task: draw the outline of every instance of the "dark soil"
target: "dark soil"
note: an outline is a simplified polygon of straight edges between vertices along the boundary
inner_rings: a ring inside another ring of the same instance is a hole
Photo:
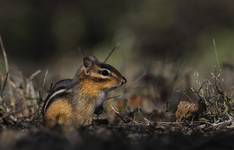
[[[188,126],[173,124],[160,123],[146,126],[146,125],[135,124],[131,123],[118,125],[106,125],[96,121],[96,123],[89,127],[82,128],[70,134],[64,134],[58,130],[49,130],[42,127],[32,129],[14,130],[12,135],[16,137],[10,142],[4,142],[5,139],[1,139],[0,149],[27,150],[49,150],[53,149],[58,150],[68,150],[83,149],[87,150],[92,149],[99,150],[105,149],[116,150],[123,149],[136,150],[140,149],[177,150],[217,150],[219,149],[230,150],[234,149],[234,145],[233,141],[234,137],[234,130],[226,128],[220,129],[216,129],[213,127],[205,125]],[[8,131],[1,131],[3,133]]]

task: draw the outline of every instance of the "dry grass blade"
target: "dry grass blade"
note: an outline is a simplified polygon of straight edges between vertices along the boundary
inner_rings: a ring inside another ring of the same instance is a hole
[[[129,122],[129,121],[123,118],[120,114],[120,112],[118,112],[116,108],[114,107],[116,106],[111,105],[111,109],[115,112],[116,116],[118,117],[125,123]]]
[[[153,124],[150,120],[145,117],[143,118],[145,122],[146,127],[147,126],[148,126],[152,124]]]
[[[145,69],[142,74],[137,77],[136,79],[132,80],[129,84],[125,86],[125,89],[129,88],[134,85],[140,81],[145,77],[147,73]]]
[[[221,68],[220,61],[218,55],[217,46],[216,45],[216,41],[214,37],[212,40],[212,45],[213,43],[215,53],[216,61],[217,64],[219,69]]]
[[[8,60],[5,48],[3,42],[1,34],[0,36],[0,44],[2,53],[4,58],[5,68],[6,73],[9,73],[9,67]]]
[[[9,75],[9,73],[7,73],[5,79],[1,88],[1,94],[0,92],[2,98],[3,94],[3,93],[7,84],[8,79]]]
[[[43,81],[42,86],[42,90],[45,86],[48,74],[48,70],[46,70]]]
[[[121,95],[117,95],[117,96],[106,97],[108,98],[105,100],[110,100],[119,98],[123,97]]]
[[[1,50],[3,55],[5,67],[5,71],[6,73],[5,79],[1,88],[1,94],[0,92],[1,96],[2,96],[8,80],[9,76],[9,67],[8,60],[5,48],[3,42],[1,34],[0,36],[0,42]]]
[[[41,70],[37,70],[37,71],[33,73],[30,77],[30,80],[32,80],[38,75],[41,73]]]

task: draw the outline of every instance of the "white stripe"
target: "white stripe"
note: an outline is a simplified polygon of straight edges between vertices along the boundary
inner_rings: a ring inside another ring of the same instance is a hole
[[[44,107],[44,113],[46,110],[47,106],[51,99],[57,95],[58,94],[62,93],[66,91],[66,89],[62,89],[60,90],[59,90],[54,93],[47,99],[46,104]]]

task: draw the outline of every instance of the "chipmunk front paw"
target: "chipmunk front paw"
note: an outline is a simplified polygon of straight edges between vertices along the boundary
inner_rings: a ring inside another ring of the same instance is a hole
[[[92,118],[90,117],[91,118],[87,118],[81,121],[81,126],[90,126],[92,123]]]
[[[77,117],[75,121],[76,122],[76,126],[78,127],[85,126],[90,126],[92,123],[92,117]]]

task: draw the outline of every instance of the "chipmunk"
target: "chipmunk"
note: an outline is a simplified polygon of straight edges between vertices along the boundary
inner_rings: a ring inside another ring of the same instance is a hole
[[[74,127],[86,126],[92,124],[92,118],[95,110],[98,106],[102,105],[109,91],[113,90],[123,85],[128,81],[126,79],[117,69],[110,65],[99,61],[96,57],[93,56],[83,57],[83,64],[78,70],[76,74],[73,79],[67,79],[59,81],[52,87],[47,97],[43,107],[43,110],[45,125],[50,128],[57,126],[55,125],[68,126],[76,126]]]

